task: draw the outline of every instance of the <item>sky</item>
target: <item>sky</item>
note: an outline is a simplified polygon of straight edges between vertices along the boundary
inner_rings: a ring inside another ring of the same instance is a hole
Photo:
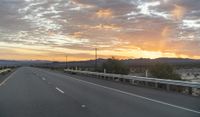
[[[94,58],[95,48],[98,48],[98,58],[107,58],[114,57],[122,59],[141,58],[175,57],[200,59],[200,0],[0,0],[0,59],[17,60],[41,60],[64,61],[67,54],[69,60],[85,60]]]

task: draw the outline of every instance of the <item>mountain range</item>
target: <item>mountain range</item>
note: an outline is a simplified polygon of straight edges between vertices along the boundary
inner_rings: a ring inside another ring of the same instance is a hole
[[[129,66],[146,65],[154,63],[159,63],[157,62],[172,64],[172,65],[175,64],[183,65],[185,64],[200,65],[200,59],[196,59],[180,58],[161,58],[153,59],[143,58],[139,58],[137,59],[124,59],[119,61],[121,61],[125,64],[129,65]],[[64,67],[66,66],[66,62],[49,61],[43,60],[29,60],[25,61],[21,60],[22,61],[12,60],[0,60],[0,66],[27,66],[34,65],[39,66],[47,66],[60,67]],[[70,66],[75,67],[73,66],[90,67],[94,66],[95,62],[95,60],[89,60],[85,61],[76,61],[68,62],[67,65]],[[107,59],[98,59],[97,62],[99,66],[103,64]]]

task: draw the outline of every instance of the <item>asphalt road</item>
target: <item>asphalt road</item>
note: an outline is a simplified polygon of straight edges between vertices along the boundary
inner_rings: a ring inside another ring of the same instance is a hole
[[[81,77],[80,76],[64,74],[42,69],[26,67],[23,67],[18,69],[8,77],[7,76],[6,82],[0,83],[0,117],[200,117],[200,98],[174,93],[151,89],[120,84],[93,78]]]

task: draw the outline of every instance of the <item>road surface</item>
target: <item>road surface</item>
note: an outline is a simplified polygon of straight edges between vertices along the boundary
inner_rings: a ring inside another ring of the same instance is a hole
[[[97,79],[78,76],[74,75],[64,74],[47,70],[35,68],[27,67],[23,67],[18,69],[8,77],[5,81],[0,84],[0,117],[200,117],[200,98],[181,94],[157,90],[121,84]]]

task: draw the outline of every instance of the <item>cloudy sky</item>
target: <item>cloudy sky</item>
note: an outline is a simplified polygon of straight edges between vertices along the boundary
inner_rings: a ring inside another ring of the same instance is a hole
[[[200,0],[0,0],[0,59],[33,60],[65,60],[65,55],[68,55],[70,60],[84,60],[94,58],[94,48],[98,48],[99,57],[106,58],[114,56],[118,58],[139,58],[176,57],[191,58],[200,59]]]

